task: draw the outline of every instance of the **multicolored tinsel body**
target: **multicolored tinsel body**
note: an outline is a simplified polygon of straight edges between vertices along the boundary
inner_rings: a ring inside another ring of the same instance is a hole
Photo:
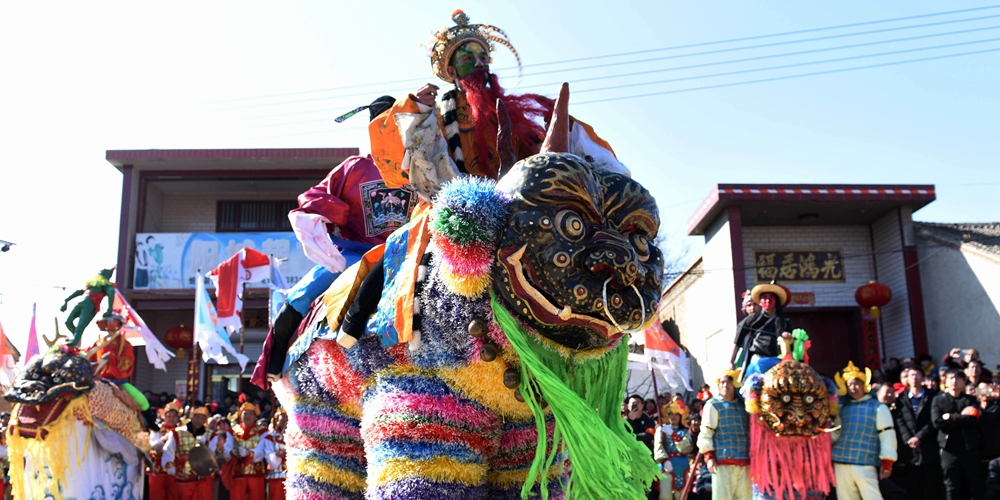
[[[470,339],[467,326],[475,318],[491,318],[488,298],[470,299],[447,291],[440,267],[432,264],[421,297],[423,304],[434,304],[434,314],[425,314],[422,321],[421,348],[411,353],[403,343],[384,349],[375,335],[366,335],[352,349],[344,349],[334,341],[325,318],[313,324],[317,339],[274,389],[291,417],[285,439],[288,447],[286,490],[291,499],[422,499],[438,497],[504,499],[521,498],[521,490],[535,456],[538,433],[530,408],[514,398],[513,392],[502,384],[505,361],[484,362],[478,357],[483,339]],[[550,480],[545,495],[551,499],[563,498],[564,460],[556,459],[546,474]],[[514,356],[502,331],[491,321],[488,338],[504,347],[504,356]],[[550,413],[547,419],[547,453],[551,452],[554,421]],[[541,496],[536,484],[532,497]]]

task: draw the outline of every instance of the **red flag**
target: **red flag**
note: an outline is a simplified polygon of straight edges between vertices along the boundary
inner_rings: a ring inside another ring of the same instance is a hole
[[[237,328],[241,325],[242,298],[238,293],[243,283],[249,283],[260,282],[269,278],[269,259],[267,255],[249,248],[244,248],[238,253],[229,258],[208,274],[216,287],[217,304],[216,308],[219,326]]]

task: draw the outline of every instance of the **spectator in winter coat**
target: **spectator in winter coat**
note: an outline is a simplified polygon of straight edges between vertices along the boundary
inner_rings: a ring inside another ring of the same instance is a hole
[[[932,418],[935,426],[938,430],[938,441],[947,500],[963,500],[969,498],[980,498],[983,485],[980,473],[979,455],[980,449],[978,423],[980,412],[977,401],[965,392],[966,376],[964,372],[958,369],[949,369],[945,376],[945,391],[936,396],[932,404]]]

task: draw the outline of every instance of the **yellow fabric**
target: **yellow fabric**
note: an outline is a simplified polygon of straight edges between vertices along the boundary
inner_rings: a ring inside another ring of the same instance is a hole
[[[515,470],[511,471],[491,470],[488,474],[487,482],[491,485],[498,486],[503,489],[507,489],[522,486],[525,482],[527,478],[527,470]],[[549,481],[557,480],[563,475],[564,469],[564,461],[559,461],[549,468],[547,475]]]
[[[63,500],[60,492],[69,479],[67,475],[70,457],[74,455],[75,447],[69,445],[78,443],[75,422],[79,414],[88,424],[91,420],[86,397],[78,397],[71,400],[60,416],[49,425],[38,429],[39,435],[45,433],[45,439],[31,439],[20,436],[15,421],[20,410],[15,406],[8,433],[8,456],[29,458],[36,467],[47,466],[57,484],[52,487],[47,478],[40,474],[30,477],[24,472],[25,460],[10,460],[9,477],[16,479],[11,482],[13,498],[26,499],[24,488],[26,482],[31,481],[33,492],[43,491],[49,486],[56,500]],[[87,425],[87,444],[82,452],[75,455],[77,469],[85,462],[90,440],[89,436],[93,426]]]
[[[326,315],[329,326],[332,331],[337,329],[345,316],[350,305],[353,301],[362,282],[375,264],[382,257],[384,250],[384,245],[379,245],[367,251],[360,261],[342,272],[330,287],[323,295],[323,301],[326,308]]]
[[[303,459],[293,455],[289,455],[287,464],[289,469],[299,471],[303,475],[308,476],[318,481],[333,485],[339,488],[354,492],[364,492],[367,486],[366,479],[359,475],[346,470],[327,465],[314,458]]]
[[[412,339],[413,305],[414,291],[419,269],[420,260],[430,240],[431,232],[428,224],[430,217],[426,216],[411,220],[412,224],[409,231],[406,256],[395,280],[403,280],[397,289],[394,321],[398,336],[398,343],[408,342]]]
[[[504,372],[507,368],[506,364],[498,361],[488,362],[477,360],[459,368],[439,370],[438,375],[457,391],[463,395],[485,406],[492,411],[505,418],[524,420],[534,418],[527,404],[517,401],[514,397],[514,391],[504,386],[502,382]]]
[[[475,485],[482,484],[486,476],[487,468],[486,464],[464,463],[450,457],[442,456],[428,460],[394,459],[387,460],[377,465],[369,479],[373,480],[375,484],[384,484],[397,481],[416,476],[426,478],[432,481],[443,481],[456,482],[467,485]]]

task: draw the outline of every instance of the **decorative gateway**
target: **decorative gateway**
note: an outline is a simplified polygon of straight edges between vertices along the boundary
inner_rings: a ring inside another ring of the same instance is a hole
[[[662,271],[661,253],[653,243],[660,223],[654,199],[641,185],[625,176],[595,167],[583,158],[562,153],[568,135],[567,86],[563,87],[542,153],[513,164],[505,160],[499,183],[467,176],[444,185],[429,216],[417,217],[340,278],[300,325],[301,339],[317,339],[307,346],[292,344],[283,377],[273,386],[288,413],[286,489],[290,498],[405,499],[452,498],[561,498],[642,499],[658,471],[646,448],[627,430],[619,412],[627,368],[627,333],[638,331],[654,318]],[[334,340],[349,297],[380,257],[386,277],[378,309],[369,321],[367,334],[345,348]],[[498,144],[499,154],[509,159],[509,144]]]
[[[798,328],[790,335],[786,333],[781,339],[782,358],[764,373],[751,375],[744,384],[747,410],[753,416],[750,420],[751,458],[750,473],[755,499],[786,500],[825,499],[835,481],[831,457],[832,444],[829,431],[838,409],[836,388],[831,381],[823,378],[808,365],[808,336],[804,330]]]

